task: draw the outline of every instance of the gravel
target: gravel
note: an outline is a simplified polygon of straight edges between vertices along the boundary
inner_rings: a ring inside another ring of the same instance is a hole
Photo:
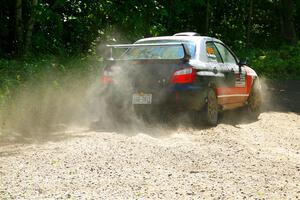
[[[137,127],[133,130],[92,131],[82,128],[71,128],[67,131],[56,133],[43,138],[33,138],[22,141],[13,141],[0,144],[0,199],[147,199],[300,199],[300,117],[297,113],[279,112],[266,112],[261,115],[258,121],[235,123],[230,120],[225,120],[215,128],[190,128],[186,126],[179,126],[175,128],[150,127],[146,128]]]

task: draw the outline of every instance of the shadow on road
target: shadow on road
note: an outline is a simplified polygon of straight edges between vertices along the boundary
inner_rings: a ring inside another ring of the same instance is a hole
[[[300,80],[286,81],[274,81],[268,80],[270,81],[265,81],[265,84],[263,84],[264,98],[265,102],[264,103],[263,111],[266,112],[270,112],[274,111],[279,112],[292,112],[298,114],[300,114]]]
[[[74,130],[61,129],[56,128],[58,129],[47,130],[43,130],[27,133],[19,132],[15,132],[11,130],[2,130],[2,132],[0,136],[0,147],[3,146],[14,144],[42,144],[48,142],[56,142],[64,140],[67,140],[76,137],[83,137],[85,136],[78,134],[88,131],[88,129]],[[0,153],[0,158],[1,156],[1,151]]]

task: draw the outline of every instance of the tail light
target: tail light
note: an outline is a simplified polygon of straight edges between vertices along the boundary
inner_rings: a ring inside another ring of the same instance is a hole
[[[112,72],[109,70],[104,70],[104,72],[101,78],[101,83],[106,84],[108,84],[112,82]]]
[[[190,83],[194,82],[194,81],[196,78],[196,70],[191,67],[190,68],[180,69],[182,70],[175,71],[172,77],[171,82],[174,84],[179,84],[177,83],[181,84]]]

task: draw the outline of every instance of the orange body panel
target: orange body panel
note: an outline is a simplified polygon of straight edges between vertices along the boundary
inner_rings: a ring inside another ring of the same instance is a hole
[[[218,103],[221,105],[235,104],[239,103],[243,104],[246,103],[247,100],[251,90],[252,82],[253,81],[252,76],[251,77],[246,69],[246,77],[245,82],[246,82],[244,87],[220,87],[216,88],[216,92],[218,97]]]

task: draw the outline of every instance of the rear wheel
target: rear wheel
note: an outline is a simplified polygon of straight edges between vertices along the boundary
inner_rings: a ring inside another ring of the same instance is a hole
[[[212,126],[216,126],[218,124],[219,112],[219,107],[216,94],[214,90],[210,88],[208,91],[207,99],[206,112],[206,120],[208,124]]]
[[[253,84],[248,100],[248,110],[250,114],[250,117],[257,119],[259,116],[261,112],[262,97],[259,82],[255,81]]]

